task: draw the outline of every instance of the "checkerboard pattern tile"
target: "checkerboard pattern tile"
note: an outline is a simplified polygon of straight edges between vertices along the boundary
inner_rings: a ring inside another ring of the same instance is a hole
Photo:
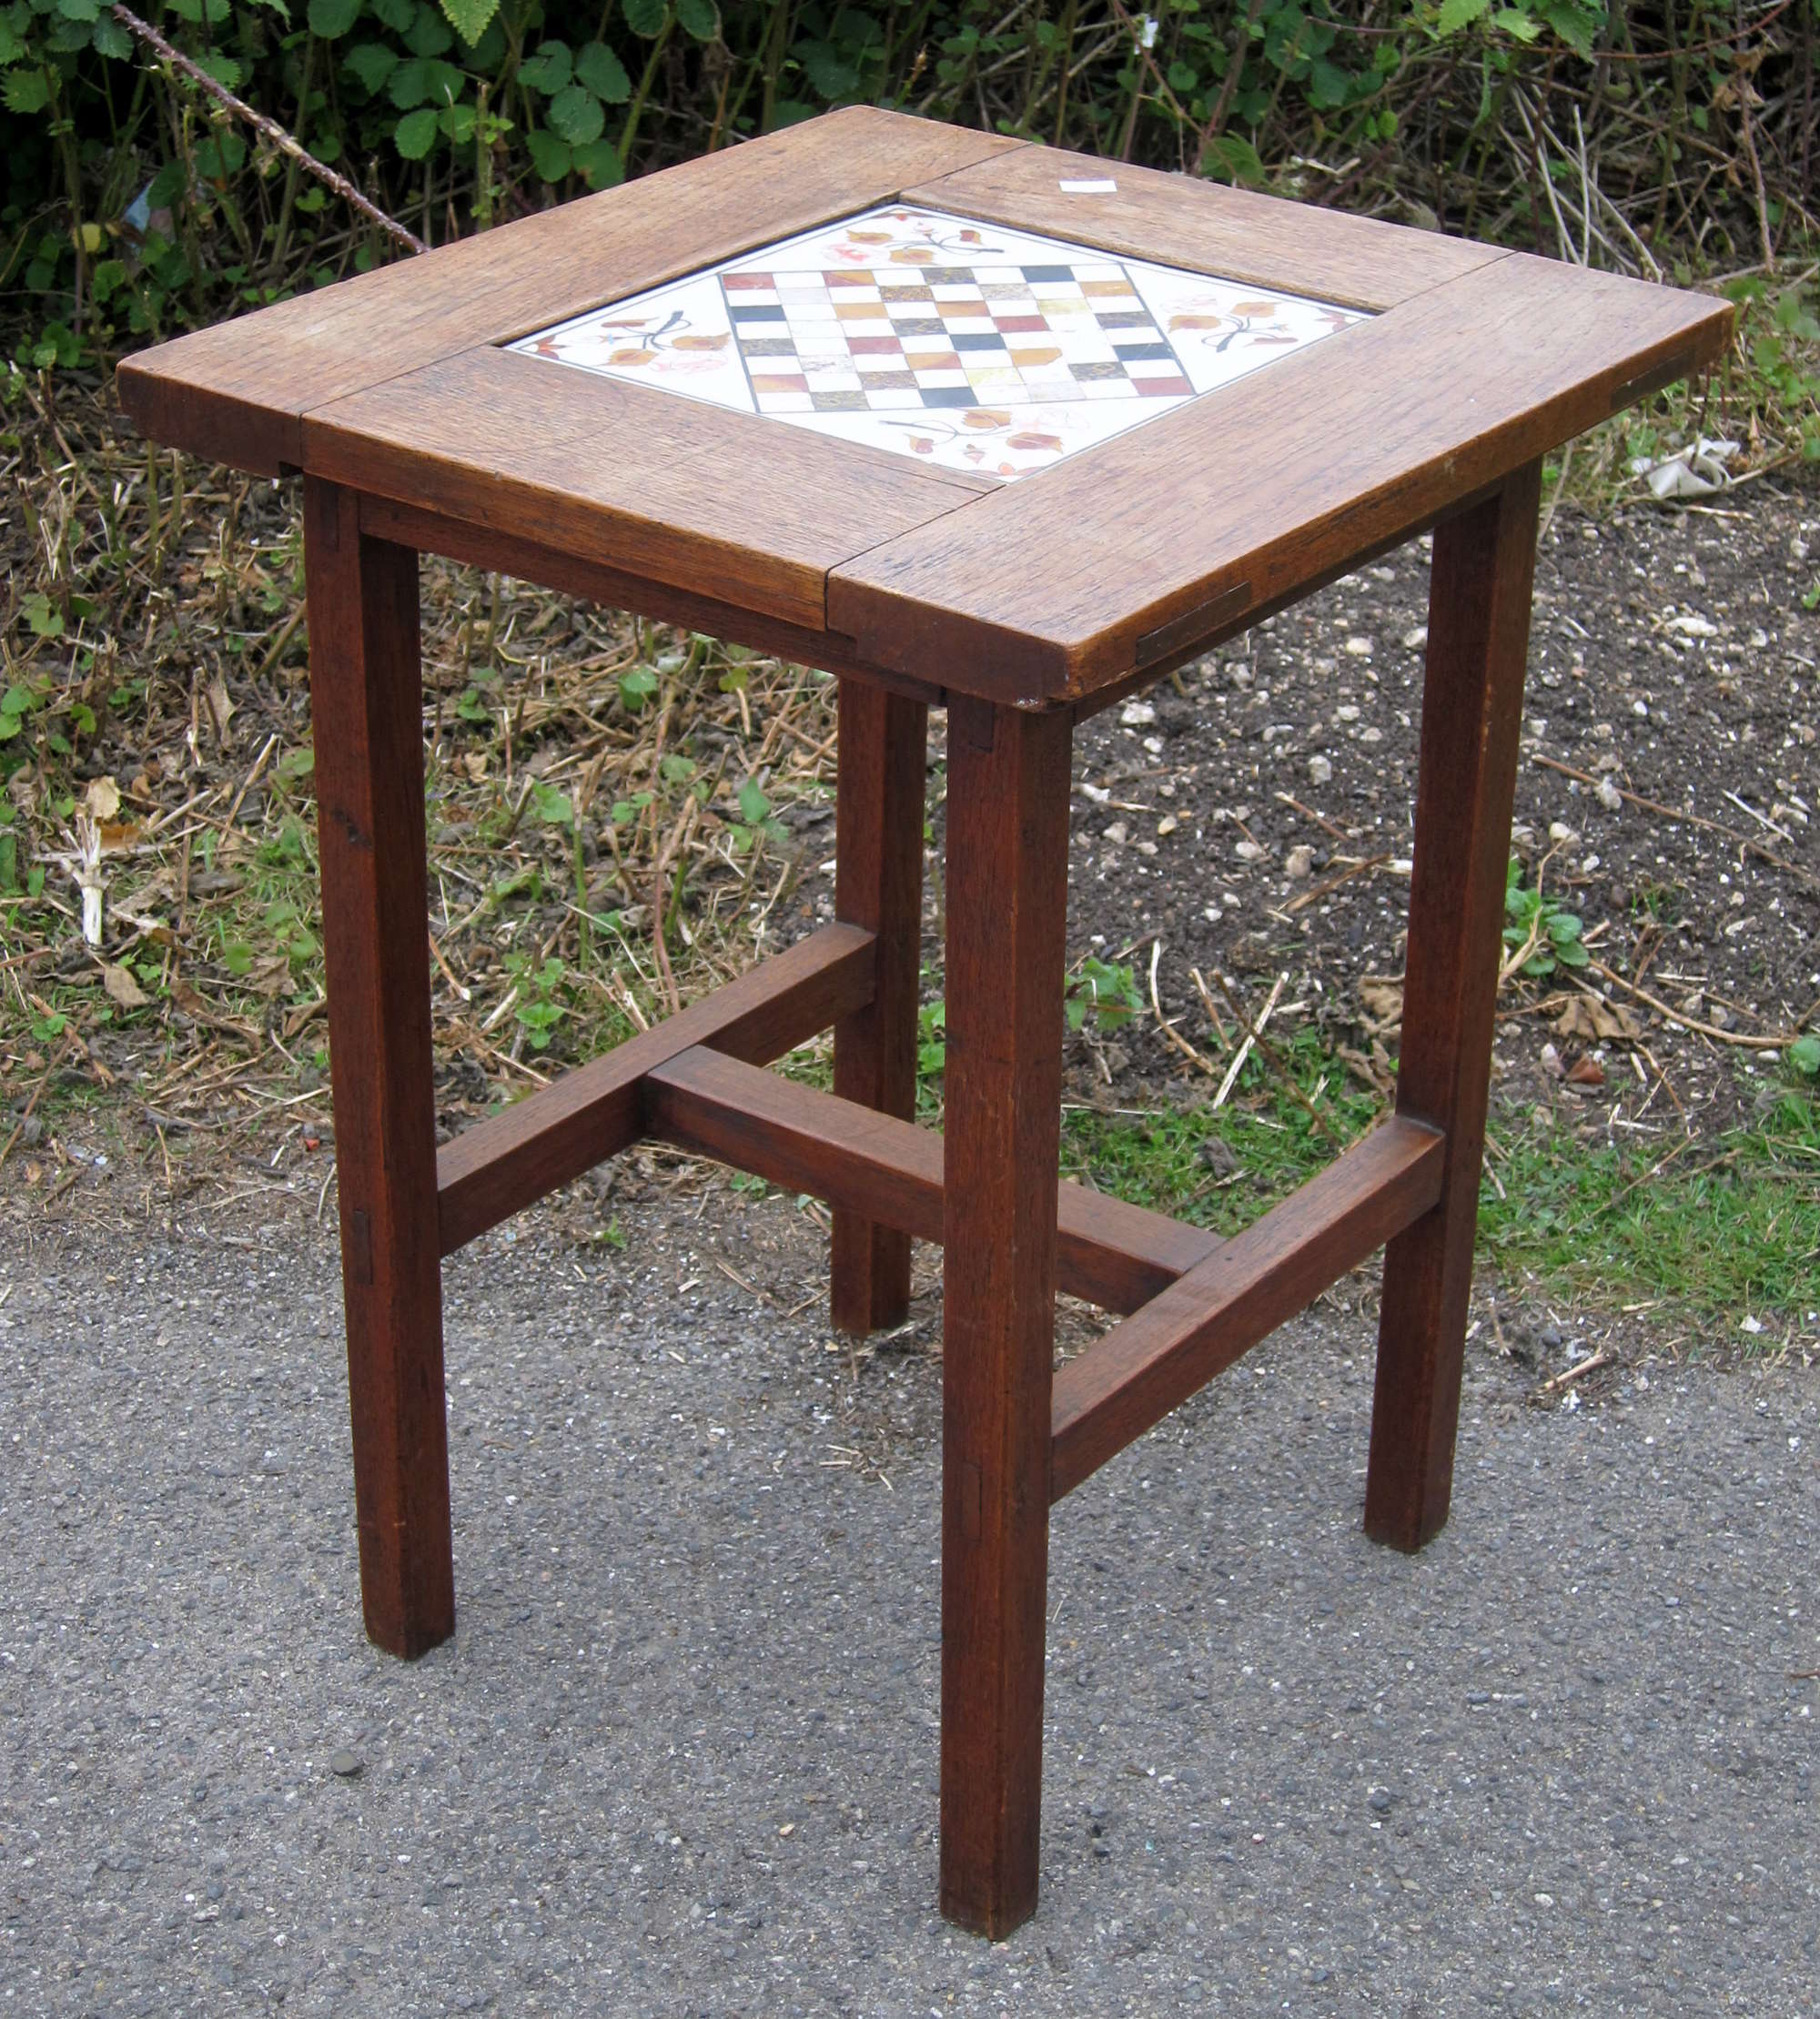
[[[1024,476],[1345,328],[1357,312],[1211,276],[1115,257],[1085,245],[1004,229],[948,213],[887,206],[749,253],[519,340],[516,350],[1001,480]]]
[[[946,411],[1009,404],[1179,399],[1194,391],[1178,358],[1122,265],[1102,259],[842,270],[737,268],[719,278],[759,413]]]

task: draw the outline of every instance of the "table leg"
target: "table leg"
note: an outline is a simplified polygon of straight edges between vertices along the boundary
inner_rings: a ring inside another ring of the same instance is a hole
[[[363,1606],[369,1638],[390,1652],[414,1658],[450,1635],[454,1618],[442,1349],[429,972],[417,555],[359,533],[358,494],[316,479],[305,480],[305,521],[314,751],[351,1419]]]
[[[835,1025],[833,1090],[842,1097],[907,1121],[915,1112],[927,707],[854,678],[839,685],[836,918],[877,934],[875,994],[867,1007]],[[902,1323],[908,1310],[911,1245],[906,1235],[836,1206],[832,1219],[831,1315],[835,1328],[856,1335]]]
[[[1048,1479],[1067,858],[1069,719],[955,700],[948,713],[946,1048],[945,1071],[941,1909],[952,1921],[997,1938],[1034,1912],[1037,1888],[1045,1646]]]
[[[1532,582],[1540,472],[1535,463],[1510,477],[1498,494],[1437,527],[1434,544],[1397,1111],[1442,1128],[1447,1152],[1440,1202],[1387,1247],[1364,1525],[1373,1539],[1404,1550],[1417,1550],[1443,1526],[1449,1508],[1477,1211]]]

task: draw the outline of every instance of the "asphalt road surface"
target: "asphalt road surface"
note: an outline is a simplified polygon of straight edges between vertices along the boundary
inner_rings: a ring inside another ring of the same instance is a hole
[[[1359,1530],[1370,1388],[1369,1317],[1341,1304],[1300,1320],[1060,1506],[1054,1525],[1041,1911],[1002,1946],[952,1932],[935,1913],[938,1361],[898,1347],[860,1360],[829,1348],[808,1254],[779,1199],[743,1209],[725,1196],[630,1219],[628,1249],[579,1255],[541,1221],[470,1248],[448,1269],[449,1377],[460,1623],[455,1640],[412,1667],[379,1655],[360,1633],[333,1243],[308,1230],[207,1216],[133,1237],[80,1227],[0,1256],[0,2013],[922,2014],[1734,2013],[1772,2019],[1819,2010],[1820,1377],[1652,1364],[1625,1370],[1578,1409],[1534,1406],[1534,1380],[1473,1341],[1452,1525],[1415,1560],[1374,1549]]]

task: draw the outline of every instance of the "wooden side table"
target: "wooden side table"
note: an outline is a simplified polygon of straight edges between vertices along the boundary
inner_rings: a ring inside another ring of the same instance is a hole
[[[312,694],[356,1489],[366,1627],[383,1648],[416,1656],[453,1628],[439,1264],[468,1239],[644,1136],[683,1146],[832,1200],[834,1322],[859,1333],[905,1314],[911,1237],[945,1242],[941,1902],[955,1921],[1003,1935],[1036,1904],[1049,1505],[1378,1247],[1387,1244],[1365,1524],[1375,1539],[1413,1550],[1448,1512],[1484,1115],[1542,455],[1581,429],[1716,358],[1731,328],[1724,305],[1479,246],[871,110],[848,110],[157,348],[120,367],[122,400],[149,436],[258,473],[304,473]],[[1244,1233],[1228,1241],[1057,1182],[1070,744],[1075,722],[1426,528],[1435,539],[1402,1045],[1395,1116]],[[722,991],[437,1149],[429,1011],[417,555],[447,554],[827,669],[840,679],[836,921]],[[929,704],[948,708],[946,1138],[912,1126],[925,722]],[[1079,1358],[1051,1371],[1057,1287],[1127,1316]],[[832,1024],[835,1092],[809,1091],[760,1068]]]

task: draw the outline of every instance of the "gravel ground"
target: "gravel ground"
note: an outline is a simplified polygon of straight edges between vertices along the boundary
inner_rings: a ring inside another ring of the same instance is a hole
[[[1815,1810],[1820,1394],[1813,1375],[1640,1362],[1580,1408],[1537,1408],[1527,1373],[1473,1341],[1453,1525],[1417,1560],[1374,1550],[1358,1529],[1370,1397],[1370,1316],[1355,1281],[1064,1503],[1055,1522],[1042,1911],[999,1947],[953,1933],[935,1915],[938,1363],[922,1352],[831,1350],[812,1296],[818,1236],[801,1212],[712,1189],[632,1210],[626,1252],[579,1254],[540,1216],[464,1253],[448,1269],[450,1378],[460,1624],[455,1641],[408,1668],[360,1637],[332,1243],[306,1227],[227,1216],[9,1240],[0,1268],[0,1420],[8,1575],[0,1604],[0,1852],[6,1871],[0,2008],[35,2013],[931,2014],[1661,2012],[1783,2015],[1820,2011]]]

